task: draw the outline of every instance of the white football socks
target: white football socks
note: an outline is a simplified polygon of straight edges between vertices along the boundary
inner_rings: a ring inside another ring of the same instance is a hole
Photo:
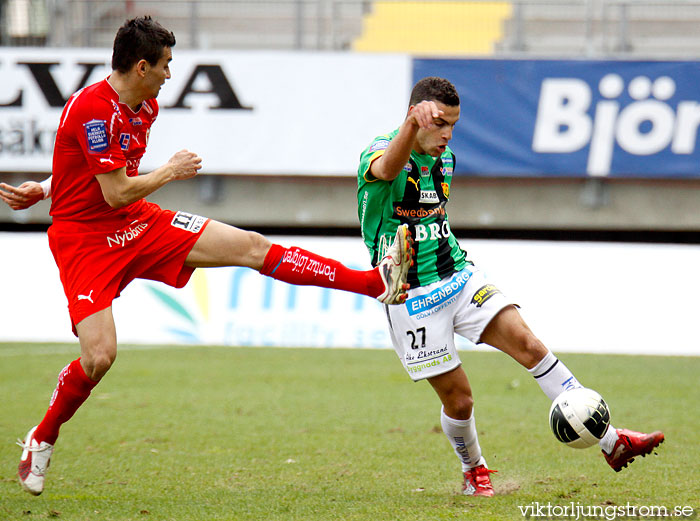
[[[603,438],[599,441],[599,445],[604,452],[609,455],[611,454],[616,443],[619,438],[615,428],[610,424]]]
[[[578,381],[567,367],[549,350],[541,361],[534,367],[528,370],[533,376],[543,391],[551,400],[553,400],[562,392],[569,389],[584,387]]]
[[[478,440],[477,430],[476,430],[473,411],[470,418],[466,420],[460,420],[454,419],[446,415],[443,407],[441,410],[441,424],[444,432],[455,451],[462,464],[463,472],[485,463]]]
[[[566,390],[583,387],[565,365],[549,350],[546,356],[534,367],[528,370],[536,380],[545,394],[553,401],[561,392]],[[618,438],[615,427],[610,425],[604,437],[600,440],[599,445],[606,453],[610,454]]]

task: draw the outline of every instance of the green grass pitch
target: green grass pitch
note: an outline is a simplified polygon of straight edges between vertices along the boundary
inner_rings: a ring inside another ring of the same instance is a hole
[[[77,355],[77,345],[0,344],[0,519],[131,520],[324,520],[430,520],[457,519],[496,520],[525,519],[520,509],[529,505],[598,507],[655,506],[691,508],[694,520],[700,511],[700,358],[578,355],[560,355],[584,384],[600,391],[610,405],[614,425],[639,430],[663,429],[667,441],[653,454],[617,474],[608,467],[597,448],[576,451],[556,442],[546,423],[549,402],[526,372],[502,353],[464,352],[461,356],[473,387],[480,442],[490,467],[499,470],[492,478],[498,496],[491,499],[459,496],[461,474],[456,458],[439,428],[439,402],[427,383],[411,383],[392,351],[198,347],[121,348],[115,365],[74,418],[63,427],[52,461],[45,492],[37,498],[22,492],[15,478],[20,449],[12,444],[43,416],[59,370]]]

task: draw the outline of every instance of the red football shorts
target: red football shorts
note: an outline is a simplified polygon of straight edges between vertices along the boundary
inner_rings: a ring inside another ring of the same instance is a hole
[[[184,265],[187,256],[209,222],[207,218],[182,212],[165,211],[151,203],[149,211],[126,226],[119,228],[99,223],[55,222],[48,230],[49,244],[58,267],[66,296],[74,333],[77,337],[75,325],[87,317],[110,306],[112,302],[131,281],[137,278],[159,281],[177,288],[184,287],[195,269]]]

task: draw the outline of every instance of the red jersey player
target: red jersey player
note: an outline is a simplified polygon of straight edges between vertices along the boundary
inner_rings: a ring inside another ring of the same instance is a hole
[[[139,163],[145,151],[150,130],[159,113],[155,98],[164,82],[170,77],[169,64],[176,38],[148,16],[127,21],[116,33],[110,77],[75,93],[66,103],[56,136],[51,187],[53,222],[48,232],[50,247],[58,266],[66,296],[73,329],[80,342],[81,356],[63,368],[44,419],[29,431],[21,444],[23,451],[19,468],[20,484],[35,496],[43,492],[45,475],[60,426],[71,418],[113,363],[117,353],[116,332],[111,307],[113,299],[136,277],[160,281],[175,287],[183,287],[196,267],[245,266],[288,283],[335,288],[368,295],[393,305],[406,300],[406,274],[412,262],[411,238],[405,227],[398,230],[393,247],[377,269],[366,271],[351,270],[338,262],[295,247],[287,248],[271,243],[262,236],[192,214],[164,210],[143,198],[169,182],[194,177],[202,166],[198,155],[185,150],[176,153],[165,165],[147,174],[138,175]],[[14,208],[26,207],[45,195],[38,183],[25,183],[19,189],[0,184],[0,197]]]

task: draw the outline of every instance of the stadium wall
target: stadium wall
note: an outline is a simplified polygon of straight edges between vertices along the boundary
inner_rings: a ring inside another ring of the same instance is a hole
[[[159,98],[162,110],[141,168],[145,172],[163,163],[176,150],[188,147],[204,157],[203,175],[192,181],[169,186],[151,197],[161,205],[204,214],[237,225],[293,229],[314,227],[357,228],[354,180],[358,154],[373,137],[396,127],[404,116],[411,83],[419,76],[438,73],[454,80],[462,95],[462,116],[453,140],[457,161],[450,213],[453,227],[465,230],[623,230],[641,234],[652,231],[689,234],[700,231],[700,152],[697,147],[700,99],[697,93],[697,62],[683,61],[539,60],[433,60],[393,54],[199,51],[179,50],[172,64],[173,78],[166,83]],[[16,184],[28,179],[43,179],[50,170],[53,136],[64,101],[76,89],[107,76],[109,49],[0,48],[0,180]],[[46,203],[20,213],[0,205],[0,227],[15,229],[27,224],[48,224]]]
[[[374,136],[395,129],[404,117],[411,85],[419,78],[431,75],[445,76],[454,82],[462,96],[461,113],[451,145],[458,159],[454,172],[457,176],[538,177],[604,177],[700,179],[700,149],[697,145],[700,122],[700,98],[696,86],[700,80],[697,62],[675,61],[420,59],[398,54],[242,52],[222,51],[178,51],[171,67],[173,76],[164,86],[159,96],[161,110],[141,166],[146,171],[157,167],[178,148],[191,148],[205,158],[202,174],[226,174],[355,176],[358,154]],[[0,48],[0,172],[50,172],[54,133],[63,107],[71,92],[108,76],[107,50],[87,49]]]
[[[499,288],[521,305],[523,314],[537,335],[555,352],[567,352],[682,355],[700,356],[700,340],[694,335],[700,280],[696,273],[700,260],[700,245],[636,244],[526,241],[461,240],[473,260],[486,271]],[[151,281],[136,280],[113,304],[121,344],[206,344],[243,346],[390,348],[384,311],[376,300],[347,293],[309,287],[296,287],[275,281],[243,268],[197,270],[188,285],[179,291]],[[44,233],[0,233],[0,273],[4,273],[0,306],[0,342],[77,342],[72,334],[65,299]],[[368,268],[368,256],[360,239],[316,237],[274,237],[281,244],[301,246],[342,260],[354,268]],[[467,350],[477,348],[462,338],[458,347]]]

